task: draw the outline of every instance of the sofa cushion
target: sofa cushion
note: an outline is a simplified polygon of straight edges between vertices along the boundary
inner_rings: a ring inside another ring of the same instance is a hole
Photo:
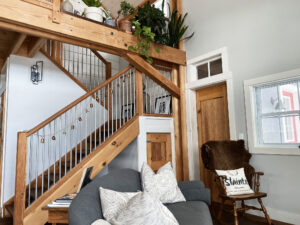
[[[181,225],[213,225],[212,220],[211,218],[209,209],[206,203],[201,201],[188,201],[186,202],[180,202],[166,205],[167,207],[173,214],[179,223]]]
[[[72,203],[69,209],[69,224],[75,225],[90,225],[98,219],[103,219],[102,211],[101,207],[99,191],[99,187],[110,189],[117,191],[124,192],[135,192],[142,189],[141,184],[140,173],[134,170],[130,169],[123,169],[121,170],[115,170],[104,176],[96,176],[93,181],[84,187],[72,202]]]

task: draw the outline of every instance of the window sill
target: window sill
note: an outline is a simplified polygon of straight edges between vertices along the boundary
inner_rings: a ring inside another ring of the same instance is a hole
[[[250,147],[250,153],[255,154],[273,155],[300,155],[300,148],[296,147],[292,146],[294,147],[284,146],[286,147],[264,146],[253,146],[255,147]]]

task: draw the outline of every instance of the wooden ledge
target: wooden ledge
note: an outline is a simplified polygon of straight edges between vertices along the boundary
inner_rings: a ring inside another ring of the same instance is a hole
[[[74,44],[74,40],[79,45],[92,48],[98,50],[121,55],[128,52],[128,46],[136,44],[136,38],[131,34],[86,20],[64,13],[60,13],[60,23],[52,23],[52,10],[22,1],[18,0],[0,0],[0,27],[7,29],[40,37],[58,40],[68,43]],[[186,56],[185,51],[161,45],[153,45],[150,52],[151,57],[176,64],[185,65],[186,63]],[[155,48],[160,48],[160,53],[155,52]]]

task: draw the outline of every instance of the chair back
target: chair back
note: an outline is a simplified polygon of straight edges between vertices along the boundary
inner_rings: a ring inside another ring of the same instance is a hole
[[[253,167],[249,164],[250,157],[251,159],[251,155],[245,148],[243,139],[238,141],[211,141],[207,142],[202,146],[201,151],[202,158],[205,168],[213,171],[218,170],[229,170],[238,169],[243,167],[245,170],[245,174],[249,183],[252,184],[251,180],[253,179],[251,174],[255,171]]]

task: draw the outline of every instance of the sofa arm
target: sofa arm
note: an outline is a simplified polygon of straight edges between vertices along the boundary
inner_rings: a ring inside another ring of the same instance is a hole
[[[203,201],[209,205],[211,204],[210,190],[206,188],[205,187],[202,181],[185,181],[183,182],[178,182],[178,185],[183,194],[187,201]]]

